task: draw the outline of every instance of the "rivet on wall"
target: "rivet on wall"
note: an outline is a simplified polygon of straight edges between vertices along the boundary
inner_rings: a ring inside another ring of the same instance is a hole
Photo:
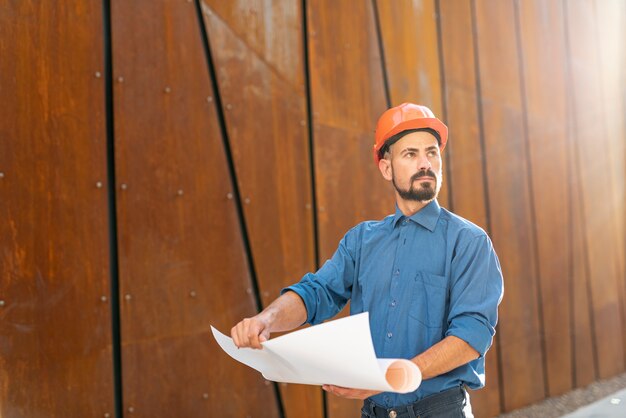
[[[167,85],[164,89],[165,94],[166,93],[170,93],[171,92],[171,88],[168,86]]]
[[[110,418],[111,414],[110,416],[110,413],[106,412],[107,413],[104,413],[103,417],[106,418]]]
[[[5,306],[5,302],[4,300],[0,300],[0,307],[4,307]]]
[[[120,75],[117,79],[117,80],[119,83],[123,83],[124,82],[124,78],[121,76]]]
[[[100,300],[103,302],[107,302],[108,299],[107,296],[103,295],[104,296],[101,296]]]
[[[129,413],[134,413],[135,410],[133,406],[129,406],[131,407],[127,407],[129,408],[127,409]]]
[[[209,394],[207,393],[203,393],[202,398],[206,400],[209,399]]]
[[[179,196],[182,196],[184,193],[185,192],[181,189],[180,188],[177,192],[178,197]]]
[[[267,387],[268,386],[272,383],[268,380],[265,380],[264,383]]]
[[[301,126],[306,126],[306,122],[305,120],[301,120],[300,123]]]
[[[193,291],[190,291],[189,296],[190,294],[190,297],[194,298],[198,295],[197,294],[195,290],[191,290]]]
[[[96,78],[100,78],[101,77],[101,73],[98,71],[96,71],[94,75],[95,75]]]
[[[0,178],[4,178],[4,173],[2,172],[0,172]]]
[[[103,183],[99,181],[97,183],[96,181],[96,186],[97,188],[101,188],[103,187]]]
[[[120,187],[122,190],[126,190],[128,187],[128,185],[124,183],[123,182],[120,186]]]
[[[246,204],[250,204],[250,199],[251,198],[247,197],[244,199],[244,203]]]
[[[209,102],[209,103],[213,101],[213,97],[212,96],[208,96],[207,98],[207,102]]]
[[[246,290],[247,295],[248,294],[252,294],[252,290],[249,286]]]
[[[229,194],[228,192],[226,196],[229,200],[233,199],[233,194],[229,192]]]
[[[231,104],[226,104],[226,108],[227,110],[231,110],[233,107],[233,105]]]
[[[309,210],[311,209],[311,205],[310,203],[306,203],[305,205],[305,209]]]
[[[126,294],[125,296],[125,300],[128,301],[129,301],[133,298],[132,297],[130,294]]]

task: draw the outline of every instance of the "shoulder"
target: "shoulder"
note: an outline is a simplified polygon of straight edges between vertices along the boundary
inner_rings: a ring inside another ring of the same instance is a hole
[[[344,240],[356,240],[360,241],[365,238],[387,231],[393,228],[393,223],[394,215],[389,215],[380,220],[368,220],[359,223],[350,229],[344,236]]]
[[[481,227],[466,219],[442,207],[440,216],[442,220],[446,222],[448,226],[448,232],[462,240],[466,240],[473,241],[481,237],[483,240],[490,241],[487,233]]]

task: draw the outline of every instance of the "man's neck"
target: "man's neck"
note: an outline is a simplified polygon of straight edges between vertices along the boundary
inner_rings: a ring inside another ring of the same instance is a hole
[[[408,217],[413,215],[426,206],[432,201],[421,201],[405,200],[396,194],[396,202],[398,207],[404,215]]]

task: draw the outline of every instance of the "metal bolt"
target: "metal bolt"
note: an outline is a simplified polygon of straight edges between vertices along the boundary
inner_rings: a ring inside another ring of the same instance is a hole
[[[117,80],[119,83],[123,83],[124,82],[124,78],[120,76],[120,77],[117,78]]]
[[[233,194],[229,192],[226,197],[228,198],[226,199],[233,199]]]
[[[128,412],[131,413],[135,412],[134,411],[134,407],[132,406],[131,406],[128,408]]]
[[[227,104],[226,107],[227,110],[231,110],[233,106],[231,105],[233,104]]]
[[[122,190],[126,190],[128,188],[127,184],[123,183],[122,183],[120,187],[121,187]]]
[[[183,190],[181,189],[180,188],[177,192],[178,195],[181,196],[184,194]]]
[[[100,78],[101,76],[101,74],[98,70],[96,73],[95,71],[95,76],[96,78]]]
[[[104,296],[101,296],[100,300],[103,302],[107,302],[108,299],[107,296],[103,295]]]
[[[245,205],[246,204],[249,204],[250,202],[250,198],[246,197],[244,200]]]
[[[104,416],[104,418],[110,418],[111,414],[110,416],[110,413],[106,412],[108,413],[106,413],[102,416]]]
[[[209,102],[209,103],[213,101],[213,97],[212,96],[208,96],[207,98],[207,102]]]
[[[189,295],[193,298],[195,298],[197,295],[196,291],[192,290]]]
[[[0,307],[6,306],[5,305],[5,301],[4,300],[0,300]]]
[[[248,294],[252,294],[252,290],[249,286],[246,290],[247,295]]]
[[[125,296],[125,300],[129,301],[133,298],[132,297],[130,294],[126,294]]]
[[[164,90],[165,93],[169,93],[171,92],[171,88],[168,86],[166,86]]]
[[[99,181],[96,183],[96,187],[98,188],[102,188],[103,187],[103,183]]]
[[[207,399],[209,398],[209,394],[207,393],[203,393],[202,397],[203,399]]]
[[[4,173],[2,172],[0,172],[0,178],[4,178]]]

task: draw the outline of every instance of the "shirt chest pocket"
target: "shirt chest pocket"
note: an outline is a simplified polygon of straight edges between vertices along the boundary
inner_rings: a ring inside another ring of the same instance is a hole
[[[418,272],[415,276],[411,288],[407,290],[411,291],[411,305],[409,309],[409,316],[429,328],[442,328],[447,319],[445,318],[448,293],[447,288],[447,279],[446,277],[424,272]]]

